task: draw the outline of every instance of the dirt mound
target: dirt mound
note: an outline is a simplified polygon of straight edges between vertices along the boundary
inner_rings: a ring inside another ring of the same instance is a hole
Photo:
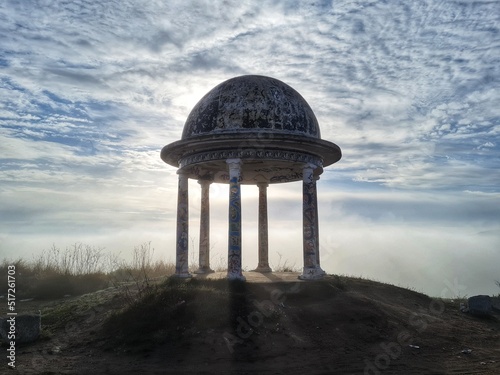
[[[181,374],[389,374],[500,374],[500,321],[497,317],[478,319],[459,312],[459,301],[441,301],[407,289],[356,278],[329,276],[325,280],[312,282],[233,283],[223,280],[168,281],[159,284],[136,303],[131,303],[120,290],[109,289],[77,298],[55,301],[38,307],[33,300],[26,308],[41,308],[44,339],[32,345],[19,349],[17,363],[18,373],[86,374],[90,373],[133,374]]]

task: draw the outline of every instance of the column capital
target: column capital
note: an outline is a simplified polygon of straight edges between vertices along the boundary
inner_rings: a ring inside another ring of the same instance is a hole
[[[178,176],[179,185],[179,190],[187,190],[188,188],[188,183],[189,177],[187,173],[186,172],[179,169],[177,172]]]
[[[305,164],[304,168],[310,168],[314,170],[315,169],[319,167],[319,166],[313,163],[312,163],[308,162],[310,163]]]
[[[208,186],[213,183],[213,179],[205,178],[201,178],[200,180],[199,178],[197,182],[203,187]]]
[[[269,185],[269,183],[267,182],[257,182],[256,184],[259,188],[259,189],[263,188],[267,188]]]
[[[229,165],[229,168],[234,167],[236,167],[242,164],[242,160],[238,158],[234,158],[230,159],[226,159],[226,163]]]
[[[309,163],[303,167],[303,181],[306,183],[310,183],[314,181],[314,171],[317,167],[316,165]]]
[[[228,166],[229,170],[230,179],[234,178],[235,177],[239,179],[241,174],[241,170],[242,160],[237,158],[233,158],[235,159],[227,159],[226,162]]]

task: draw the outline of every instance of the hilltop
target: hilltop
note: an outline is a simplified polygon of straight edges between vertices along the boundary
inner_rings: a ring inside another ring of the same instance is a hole
[[[35,300],[19,303],[25,311],[41,310],[43,331],[40,341],[17,349],[17,373],[72,374],[104,373],[113,374],[283,374],[496,374],[500,373],[500,320],[498,315],[487,319],[481,319],[459,312],[459,300],[438,300],[408,289],[359,278],[332,276],[316,282],[298,282],[295,274],[273,274],[272,279],[243,283],[231,283],[226,280],[198,279],[189,280],[159,279],[150,285],[129,284],[79,296],[40,302]]]

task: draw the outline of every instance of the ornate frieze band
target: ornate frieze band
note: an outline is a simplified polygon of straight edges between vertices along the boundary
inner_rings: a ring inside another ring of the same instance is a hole
[[[242,150],[227,150],[203,152],[190,155],[182,158],[179,162],[180,169],[181,168],[194,164],[218,160],[237,159],[248,159],[279,160],[304,163],[309,164],[314,164],[315,166],[322,167],[322,159],[316,156],[309,154],[295,151],[273,150],[244,149]]]

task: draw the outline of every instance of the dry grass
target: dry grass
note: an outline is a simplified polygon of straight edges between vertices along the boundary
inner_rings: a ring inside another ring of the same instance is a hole
[[[154,259],[154,251],[149,241],[133,248],[132,261],[126,262],[116,254],[105,252],[103,248],[77,243],[63,250],[55,246],[43,251],[39,256],[30,260],[20,259],[14,260],[4,259],[0,264],[0,274],[7,274],[8,265],[15,265],[16,271],[16,295],[20,298],[51,299],[58,298],[68,295],[74,296],[92,292],[112,286],[120,286],[132,283],[139,287],[141,291],[148,287],[152,279],[173,274],[176,266],[171,263]],[[2,283],[0,287],[0,294],[7,294],[7,283]]]
[[[295,263],[291,264],[288,263],[288,260],[282,261],[282,254],[278,252],[278,257],[279,257],[277,265],[272,265],[272,268],[274,272],[299,272],[301,271],[300,267],[297,267]]]

